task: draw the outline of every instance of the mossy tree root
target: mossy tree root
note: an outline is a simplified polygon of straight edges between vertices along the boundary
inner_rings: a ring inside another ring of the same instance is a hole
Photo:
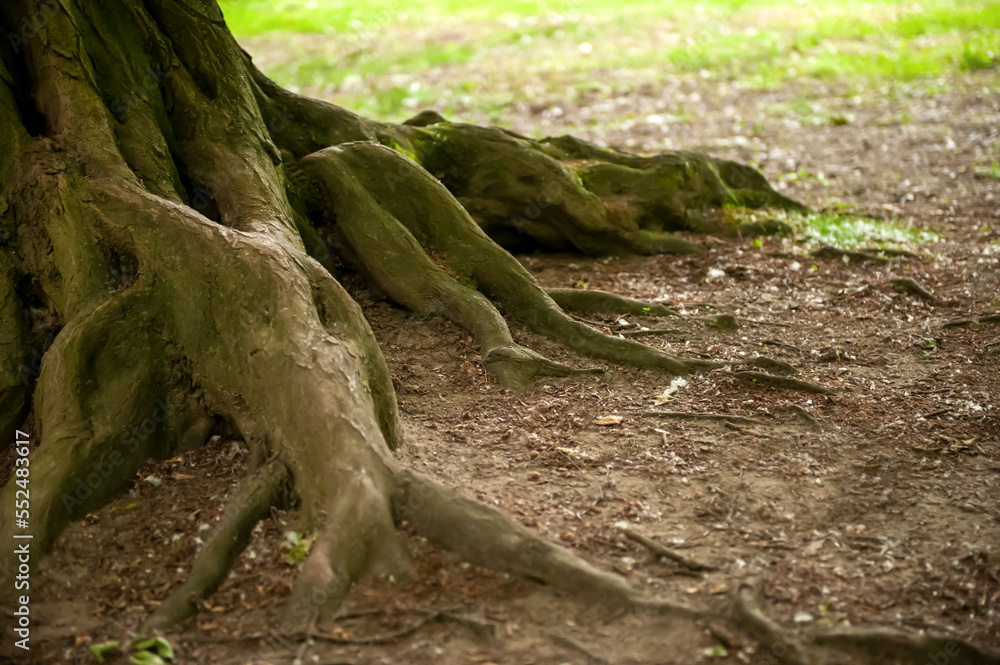
[[[489,300],[472,287],[462,283],[458,275],[451,275],[428,256],[408,228],[383,207],[375,197],[360,185],[338,156],[350,147],[334,147],[308,156],[301,161],[300,168],[319,189],[318,209],[313,213],[332,227],[366,276],[393,300],[415,312],[440,314],[448,317],[471,333],[479,344],[486,369],[498,377],[504,387],[522,390],[538,376],[563,376],[596,371],[587,369],[579,370],[547,359],[515,342],[504,319]]]
[[[324,222],[355,246],[362,266],[395,297],[417,308],[454,307],[496,354],[515,353],[502,314],[593,357],[681,373],[719,366],[674,358],[655,349],[601,334],[570,318],[509,253],[492,241],[447,189],[401,152],[407,152],[444,180],[485,226],[508,224],[522,196],[551,179],[557,186],[545,216],[528,220],[535,241],[599,254],[610,250],[655,251],[671,243],[672,219],[688,229],[713,227],[712,207],[737,201],[789,206],[751,169],[686,152],[638,159],[565,138],[538,143],[509,133],[436,121],[400,126],[366,121],[335,107],[286,93],[258,73],[229,34],[216,4],[139,0],[54,3],[40,24],[36,0],[18,0],[0,5],[0,33],[10,35],[29,23],[35,34],[0,59],[0,167],[0,218],[5,246],[15,253],[0,289],[18,288],[21,310],[40,304],[58,321],[59,333],[45,355],[32,399],[41,443],[32,453],[32,531],[40,553],[48,549],[70,518],[97,508],[130,483],[138,464],[208,438],[204,423],[209,416],[231,423],[266,465],[245,483],[185,586],[173,594],[149,626],[166,625],[191,611],[191,596],[209,593],[256,521],[290,477],[299,508],[299,530],[314,536],[279,629],[293,634],[335,611],[356,578],[405,570],[408,563],[394,520],[403,520],[471,561],[624,606],[694,618],[711,616],[703,609],[647,598],[618,578],[547,542],[495,511],[399,466],[390,452],[400,438],[395,399],[385,362],[360,309],[303,244],[309,186],[322,184],[317,200],[337,214]],[[0,541],[9,538],[16,483],[0,489]],[[317,170],[298,185],[280,168],[285,151]],[[379,272],[379,256],[413,268],[412,285]],[[4,308],[0,340],[16,339],[19,311]],[[14,570],[9,553],[0,570]],[[13,359],[0,359],[9,374]]]
[[[412,300],[417,307],[424,308],[436,298],[483,319],[484,304],[465,290],[460,297],[442,298],[444,275],[451,274],[463,286],[477,290],[494,303],[506,316],[539,333],[568,345],[579,354],[632,366],[657,368],[673,374],[686,374],[722,366],[717,363],[679,359],[645,345],[601,333],[566,314],[517,260],[487,236],[449,191],[414,162],[394,150],[372,142],[354,142],[321,151],[300,161],[298,167],[311,184],[313,207],[349,208],[348,227],[342,230],[352,247],[366,245],[371,256],[379,249],[379,239],[391,234],[378,228],[392,218],[411,234],[398,241],[407,244],[392,257],[422,264],[415,272],[415,278],[427,281],[426,275],[436,274],[433,285],[420,286],[422,293],[400,293],[399,298]],[[384,287],[399,292],[418,289],[418,285],[400,284],[402,272],[380,280]],[[439,258],[441,273],[433,273],[433,263],[418,256],[418,248]],[[383,261],[364,261],[367,271],[374,274],[387,269]],[[490,315],[492,333],[500,329],[494,315]],[[340,191],[340,196],[324,197],[323,192]],[[356,197],[369,205],[352,203]],[[337,227],[343,224],[338,214]]]

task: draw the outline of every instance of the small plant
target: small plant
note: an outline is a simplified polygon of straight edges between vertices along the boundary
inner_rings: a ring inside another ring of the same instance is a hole
[[[304,541],[301,534],[293,531],[290,531],[285,533],[285,542],[282,543],[282,548],[289,550],[283,556],[284,561],[290,565],[294,565],[306,557],[308,553],[308,543]]]
[[[964,46],[961,58],[961,68],[968,71],[979,70],[985,70],[993,68],[996,64],[996,57],[993,51],[987,51],[985,52],[974,49],[967,43]]]
[[[133,665],[163,665],[169,661],[174,661],[175,653],[170,643],[164,637],[155,637],[148,639],[138,638],[129,645],[128,650],[133,652],[128,661]],[[98,663],[104,663],[106,658],[112,658],[123,651],[119,641],[111,640],[102,643],[91,645],[90,649]]]
[[[759,238],[755,238],[751,245],[752,248],[759,248],[763,246],[763,241]]]
[[[1000,163],[994,160],[990,166],[974,166],[973,169],[974,174],[979,177],[996,179],[1000,180]]]
[[[652,308],[647,306],[642,308],[643,313],[648,314],[650,314],[652,310],[650,309]]]

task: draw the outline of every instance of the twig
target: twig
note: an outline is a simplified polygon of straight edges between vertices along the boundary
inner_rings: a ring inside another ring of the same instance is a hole
[[[710,571],[717,569],[714,567],[691,560],[653,540],[646,537],[632,530],[624,530],[623,533],[629,539],[645,547],[657,556],[670,559],[693,571]]]
[[[950,408],[945,408],[923,415],[922,418],[926,419],[930,418],[947,413],[951,412],[953,410]]]

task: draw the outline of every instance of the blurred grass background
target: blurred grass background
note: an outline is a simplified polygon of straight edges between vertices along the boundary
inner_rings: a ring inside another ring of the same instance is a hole
[[[1000,53],[1000,1],[924,0],[920,3],[892,0],[859,3],[854,1],[730,0],[654,2],[647,0],[579,0],[543,3],[510,0],[469,3],[447,0],[349,2],[345,0],[221,0],[227,23],[265,72],[285,86],[377,118],[399,120],[422,108],[435,108],[447,116],[460,116],[473,107],[499,122],[506,104],[550,97],[570,97],[693,76],[736,81],[749,88],[771,90],[792,83],[816,81],[845,88],[878,87],[890,81],[893,94],[930,93],[944,85],[942,75],[996,70]]]

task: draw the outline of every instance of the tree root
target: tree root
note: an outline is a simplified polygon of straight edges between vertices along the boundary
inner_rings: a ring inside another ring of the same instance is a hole
[[[889,263],[890,259],[885,257],[863,251],[857,251],[845,250],[830,246],[823,246],[811,252],[810,255],[818,258],[837,259],[843,260],[845,258],[861,262],[870,261],[881,263]]]
[[[144,622],[142,632],[167,629],[196,614],[198,601],[208,598],[226,580],[233,564],[246,546],[257,523],[269,514],[271,507],[282,502],[289,476],[286,467],[279,461],[275,460],[268,463],[252,477],[245,480],[229,502],[216,528],[193,562],[190,573],[186,579]]]
[[[737,592],[734,607],[734,619],[738,626],[778,660],[789,665],[807,665],[811,662],[799,642],[786,633],[779,625],[765,615],[758,603],[756,590],[749,584],[741,584]]]
[[[680,334],[684,334],[683,331],[675,329],[650,329],[648,330],[626,330],[616,331],[615,334],[628,338],[648,336],[654,336]]]
[[[899,293],[903,293],[915,296],[929,302],[937,302],[938,298],[928,291],[918,283],[911,279],[903,278],[905,279],[896,279],[892,280],[893,290]]]
[[[751,371],[742,371],[733,373],[733,376],[739,379],[751,382],[756,385],[793,390],[801,392],[829,395],[835,395],[837,392],[824,386],[806,381],[784,377],[775,376],[761,372]]]
[[[680,316],[677,312],[657,303],[646,302],[629,298],[598,290],[562,288],[549,288],[544,291],[559,307],[566,311],[573,311],[584,315],[601,314],[665,317],[676,317]]]
[[[641,545],[646,548],[656,556],[669,559],[679,564],[692,571],[709,571],[716,570],[716,568],[690,559],[675,551],[664,546],[658,542],[642,535],[634,531],[626,529],[623,532],[627,538]]]
[[[456,491],[413,471],[400,470],[393,504],[397,519],[406,521],[420,534],[439,543],[474,564],[505,572],[588,597],[597,598],[611,605],[651,610],[657,613],[693,618],[703,616],[707,610],[695,607],[647,598],[618,577],[595,568],[566,549],[546,541],[489,507],[466,498]]]
[[[975,326],[985,324],[1000,324],[1000,314],[993,314],[976,317],[972,319],[954,321],[944,324],[941,328],[962,328]]]
[[[793,366],[787,363],[763,356],[758,356],[740,363],[748,366],[759,367],[773,373],[779,373],[788,376],[798,375],[801,372]]]
[[[647,411],[636,415],[674,419],[689,420],[700,420],[720,422],[725,422],[734,424],[752,426],[759,426],[760,422],[751,418],[721,414],[688,412],[672,411]]]
[[[521,390],[538,376],[563,376],[604,371],[599,369],[577,369],[550,360],[514,342],[506,322],[493,305],[479,292],[450,275],[427,255],[408,227],[402,224],[344,169],[342,160],[332,158],[338,149],[330,149],[303,159],[300,166],[322,190],[322,214],[330,221],[336,220],[336,228],[367,275],[395,301],[414,311],[443,314],[473,334],[479,344],[486,368],[498,378],[504,387]]]
[[[877,627],[844,627],[817,631],[810,636],[817,646],[833,647],[840,651],[846,648],[855,650],[873,658],[888,659],[898,659],[920,665],[930,662],[953,663],[960,665],[1000,665],[1000,651],[977,646],[954,635],[942,633],[916,633],[895,628]]]
[[[425,307],[438,296],[439,302],[469,311],[460,315],[470,327],[481,319],[492,321],[481,336],[485,340],[490,333],[497,339],[488,346],[503,346],[496,334],[503,331],[497,318],[471,292],[473,288],[494,302],[503,312],[535,331],[568,345],[577,353],[622,364],[663,369],[676,375],[721,367],[718,363],[678,359],[648,346],[602,334],[570,317],[550,298],[526,269],[475,225],[469,215],[448,191],[416,164],[392,150],[373,143],[362,142],[343,145],[316,153],[300,161],[302,171],[324,192],[343,192],[335,200],[322,196],[315,204],[321,207],[341,207],[353,219],[343,233],[360,246],[371,243],[368,254],[375,255],[380,245],[373,238],[385,238],[378,225],[395,220],[413,235],[397,241],[408,246],[383,257],[414,267],[409,275],[415,285],[402,284],[399,275],[382,277],[380,283],[417,307]],[[375,260],[361,260],[376,280],[386,264]],[[439,257],[443,265],[438,273],[431,268],[429,259],[420,256],[418,248]],[[450,274],[451,281],[468,288],[458,296],[457,287],[442,286]],[[432,275],[437,291],[422,286]],[[351,203],[354,195],[368,204]],[[436,295],[451,290],[454,294]]]

